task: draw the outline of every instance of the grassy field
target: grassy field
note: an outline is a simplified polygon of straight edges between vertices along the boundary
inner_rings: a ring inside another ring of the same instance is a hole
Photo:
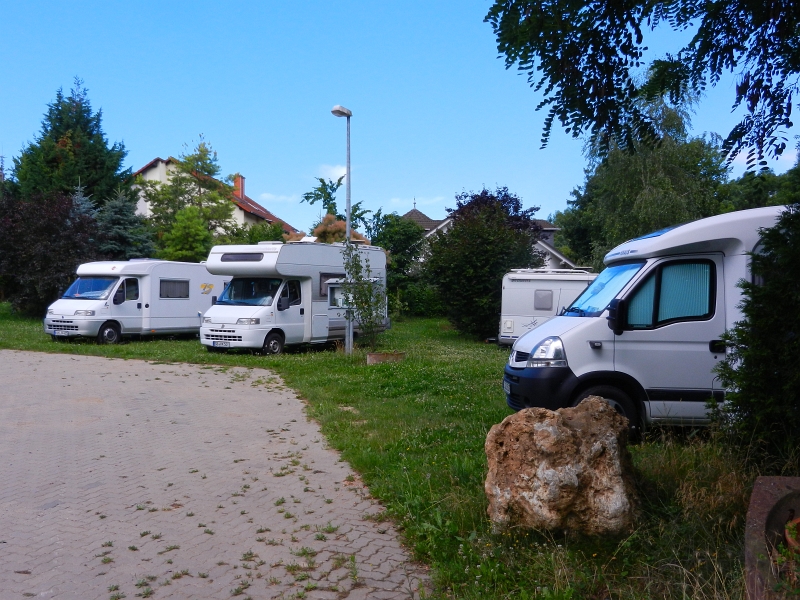
[[[622,538],[584,538],[564,533],[550,534],[520,531],[493,536],[486,516],[484,439],[490,427],[508,415],[501,386],[502,369],[508,353],[493,345],[476,343],[455,333],[443,320],[404,320],[382,336],[382,348],[407,352],[406,361],[367,367],[362,351],[346,358],[342,352],[310,350],[269,357],[246,354],[210,354],[195,340],[146,340],[102,347],[90,341],[55,342],[42,333],[41,322],[13,317],[7,304],[0,304],[0,348],[170,362],[209,363],[273,369],[309,403],[309,414],[319,421],[331,445],[363,476],[373,495],[383,502],[417,558],[431,566],[436,598],[596,599],[615,598],[744,598],[742,569],[744,517],[755,472],[743,469],[738,460],[706,434],[651,432],[643,442],[631,448],[643,505],[637,530]]]

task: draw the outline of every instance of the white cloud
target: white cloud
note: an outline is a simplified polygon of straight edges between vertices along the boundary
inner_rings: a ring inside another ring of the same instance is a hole
[[[264,203],[283,203],[290,204],[297,203],[300,198],[296,195],[277,195],[269,193],[263,193],[259,195],[259,202]]]
[[[330,179],[335,181],[346,174],[346,166],[342,165],[328,165],[324,164],[319,167],[319,175],[326,179]]]

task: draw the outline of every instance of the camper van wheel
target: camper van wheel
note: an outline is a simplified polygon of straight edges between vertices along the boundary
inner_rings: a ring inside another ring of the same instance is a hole
[[[634,404],[627,394],[621,390],[615,387],[606,385],[600,385],[588,388],[579,394],[572,406],[577,406],[581,401],[590,396],[599,396],[604,399],[620,414],[628,419],[632,430],[638,429],[638,413]]]
[[[267,335],[263,347],[263,353],[266,355],[283,353],[284,341],[282,336],[278,333],[274,332]]]
[[[98,333],[97,340],[99,344],[114,344],[119,343],[121,336],[119,326],[113,323],[104,323],[101,327]]]

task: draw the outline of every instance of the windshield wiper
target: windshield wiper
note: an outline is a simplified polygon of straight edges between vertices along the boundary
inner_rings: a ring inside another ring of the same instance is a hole
[[[573,312],[579,314],[577,315],[583,317],[587,315],[586,314],[585,310],[582,309],[578,307],[568,307],[570,308],[563,309],[562,315],[565,315]]]

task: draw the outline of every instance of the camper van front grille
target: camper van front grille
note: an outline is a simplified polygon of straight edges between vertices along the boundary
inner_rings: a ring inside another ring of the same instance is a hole
[[[529,352],[516,351],[514,359],[514,362],[518,363],[523,362],[527,362],[530,356]]]
[[[60,320],[53,320],[50,324],[50,329],[54,330],[67,331],[77,331],[79,326],[74,325],[72,321]]]
[[[212,329],[210,334],[205,334],[205,339],[213,341],[242,341],[242,335],[235,335],[231,332],[227,330],[216,330]]]

